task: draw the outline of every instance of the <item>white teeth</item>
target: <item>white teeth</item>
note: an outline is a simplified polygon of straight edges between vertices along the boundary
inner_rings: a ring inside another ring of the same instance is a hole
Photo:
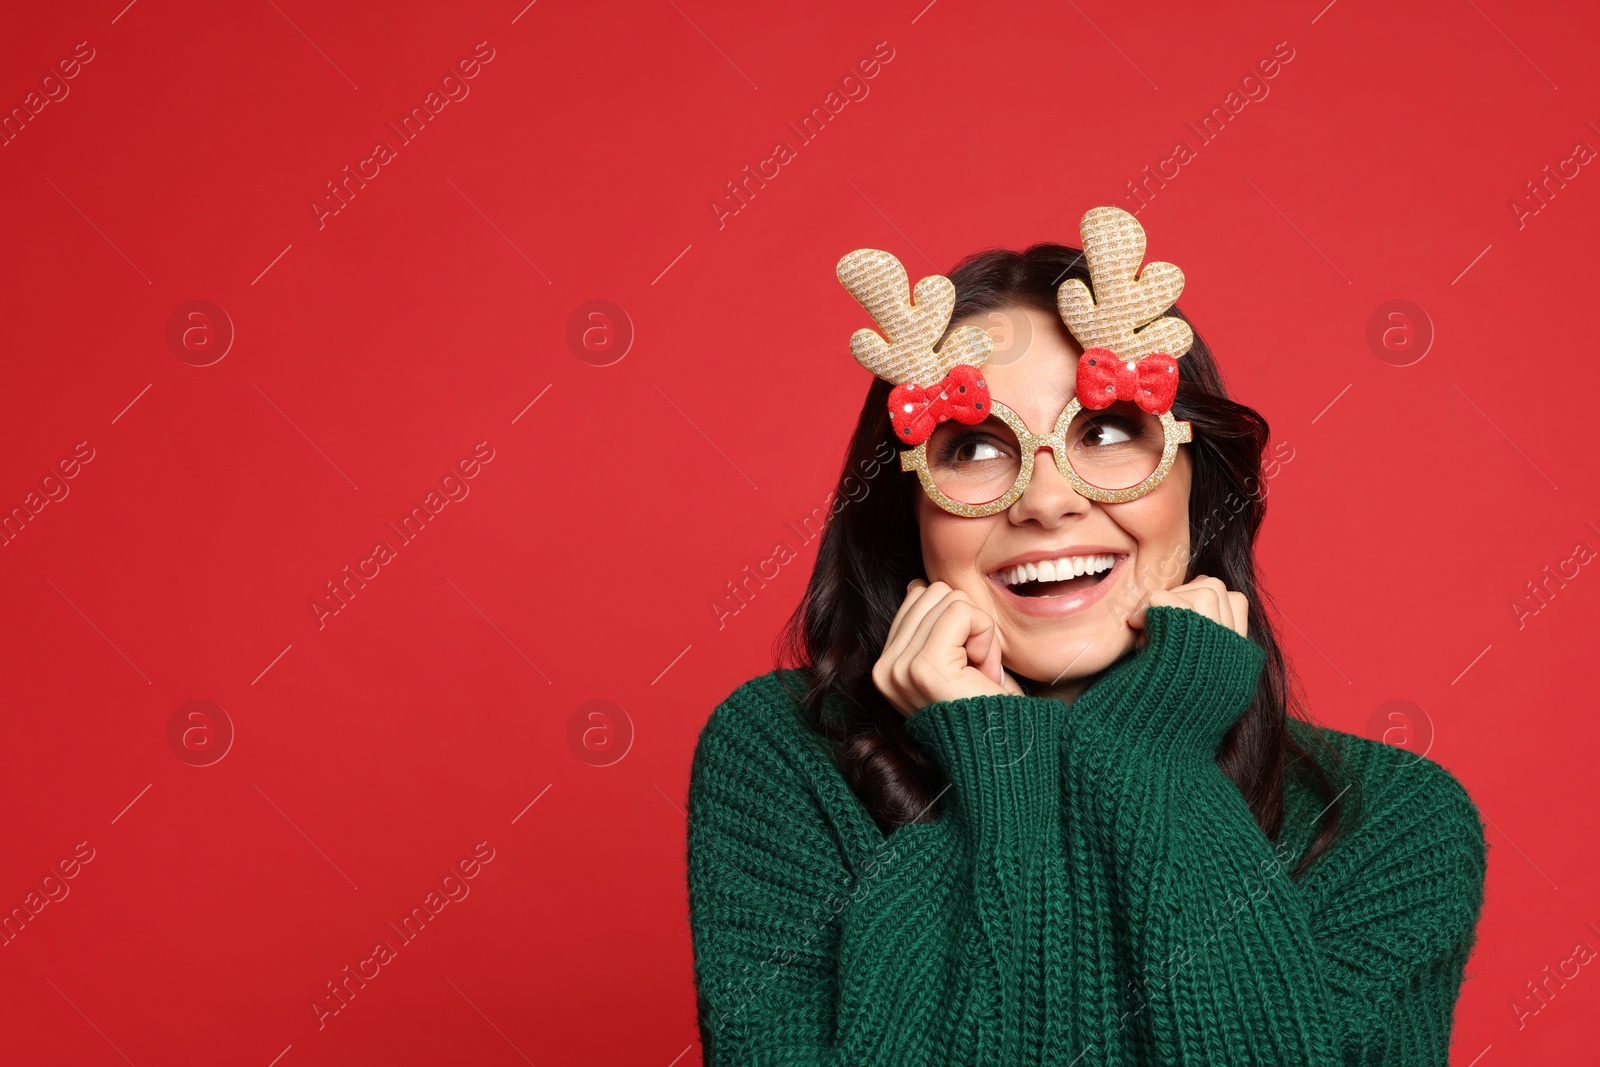
[[[999,572],[1000,579],[1009,587],[1031,581],[1055,581],[1104,572],[1114,567],[1117,556],[1108,554],[1091,556],[1076,556],[1019,564]]]

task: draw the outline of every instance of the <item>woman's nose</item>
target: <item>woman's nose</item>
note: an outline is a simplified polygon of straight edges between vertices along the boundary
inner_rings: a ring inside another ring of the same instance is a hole
[[[1087,513],[1092,503],[1076,491],[1056,467],[1053,450],[1046,445],[1035,452],[1032,476],[1023,493],[1008,511],[1014,521],[1036,520],[1046,525],[1053,524],[1066,515]]]

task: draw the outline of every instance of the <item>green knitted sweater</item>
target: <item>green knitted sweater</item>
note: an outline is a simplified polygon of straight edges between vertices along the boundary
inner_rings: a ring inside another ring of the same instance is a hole
[[[1149,608],[1147,645],[1112,665],[1074,702],[1010,695],[961,698],[920,708],[905,724],[946,775],[935,818],[883,834],[785,688],[804,692],[804,671],[774,672],[742,684],[713,713],[696,743],[689,792],[687,863],[690,916],[704,1062],[709,1065],[888,1065],[1333,1064],[1446,1065],[1452,1017],[1482,902],[1487,853],[1480,816],[1464,788],[1441,765],[1393,746],[1291,720],[1291,730],[1319,730],[1342,753],[1361,803],[1354,829],[1297,881],[1289,876],[1327,804],[1292,770],[1285,775],[1285,828],[1275,842],[1261,831],[1237,788],[1215,765],[1215,750],[1253,697],[1265,656],[1253,642],[1187,608]]]

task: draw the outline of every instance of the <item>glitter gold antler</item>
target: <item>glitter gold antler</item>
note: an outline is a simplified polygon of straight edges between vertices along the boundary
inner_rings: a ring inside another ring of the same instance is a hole
[[[1135,217],[1119,208],[1108,206],[1089,209],[1081,223],[1083,249],[1093,283],[1093,295],[1079,279],[1069,279],[1058,288],[1058,310],[1064,322],[1082,347],[1108,349],[1124,362],[1135,362],[1152,353],[1162,353],[1177,358],[1188,352],[1193,342],[1192,328],[1182,319],[1161,316],[1175,303],[1184,286],[1183,272],[1170,262],[1151,262],[1138,272],[1146,247],[1146,234]]]
[[[852,355],[864,368],[895,385],[889,396],[889,408],[897,438],[910,445],[924,442],[938,424],[952,418],[971,426],[989,416],[989,395],[979,368],[992,353],[992,338],[983,328],[970,324],[959,326],[935,349],[952,316],[956,298],[953,284],[943,275],[924,276],[912,291],[905,268],[893,254],[875,249],[857,249],[842,258],[835,269],[840,282],[869,313],[883,333],[862,327],[850,337]]]
[[[939,274],[922,278],[911,292],[906,271],[895,255],[875,249],[858,249],[841,258],[836,269],[840,282],[874,319],[885,336],[865,327],[856,331],[849,340],[852,354],[862,366],[894,384],[933,384],[959,362],[979,367],[993,351],[990,334],[973,324],[956,328],[937,353],[933,348],[949,323],[955,302],[954,284]]]

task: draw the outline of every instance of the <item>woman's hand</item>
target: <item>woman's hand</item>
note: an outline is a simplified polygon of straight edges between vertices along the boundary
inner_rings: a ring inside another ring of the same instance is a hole
[[[883,653],[871,670],[876,688],[907,718],[924,706],[970,696],[995,695],[1025,695],[1016,681],[1002,668],[1000,635],[994,617],[976,606],[966,594],[942,582],[927,583],[920,579],[910,581],[906,597],[892,623]]]
[[[1202,575],[1189,582],[1170,590],[1152,590],[1127,619],[1129,625],[1141,633],[1141,644],[1148,637],[1144,631],[1147,608],[1153,606],[1170,606],[1187,608],[1233,630],[1241,636],[1248,637],[1248,600],[1242,593],[1228,590],[1221,580]]]

